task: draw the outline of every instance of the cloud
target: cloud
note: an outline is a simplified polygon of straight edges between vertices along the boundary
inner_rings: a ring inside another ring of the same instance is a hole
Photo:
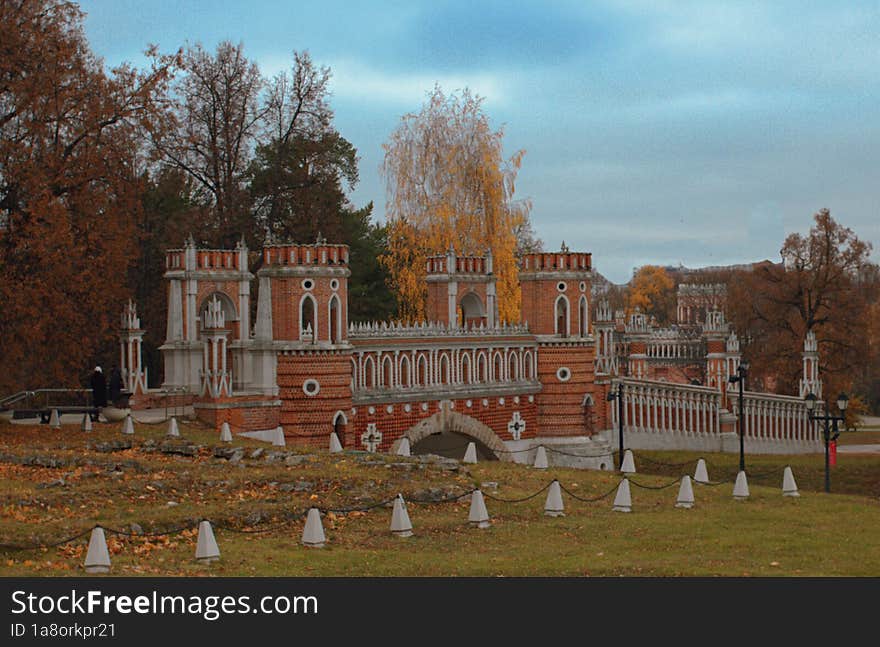
[[[375,67],[356,60],[341,60],[330,63],[333,74],[331,85],[334,97],[344,100],[367,102],[405,108],[409,110],[417,110],[436,83],[448,92],[466,87],[486,99],[487,104],[498,107],[503,106],[509,94],[506,80],[499,74],[462,71],[458,73],[434,74],[423,72],[394,72]]]

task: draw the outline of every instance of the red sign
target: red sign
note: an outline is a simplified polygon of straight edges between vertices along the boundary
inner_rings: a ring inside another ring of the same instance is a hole
[[[829,441],[829,462],[831,466],[835,466],[836,464],[837,451],[836,446],[836,441]]]

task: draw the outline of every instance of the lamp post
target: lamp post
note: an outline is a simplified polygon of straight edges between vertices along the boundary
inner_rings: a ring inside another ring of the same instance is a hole
[[[618,384],[617,392],[611,391],[607,394],[607,401],[617,401],[618,409],[619,437],[619,468],[622,468],[624,453],[623,424],[623,383],[621,380]]]
[[[736,373],[729,376],[728,383],[738,383],[739,386],[738,391],[739,392],[738,405],[739,411],[738,420],[740,447],[740,452],[739,471],[745,471],[744,444],[744,385],[747,378],[749,366],[748,362],[741,361],[736,369]]]
[[[830,494],[830,474],[829,445],[831,440],[835,440],[839,437],[838,422],[844,422],[844,415],[848,405],[848,397],[846,393],[841,393],[837,399],[837,406],[842,415],[834,416],[827,413],[819,414],[814,413],[817,402],[816,394],[810,393],[805,398],[805,404],[811,421],[823,421],[823,432],[825,448],[825,492]]]

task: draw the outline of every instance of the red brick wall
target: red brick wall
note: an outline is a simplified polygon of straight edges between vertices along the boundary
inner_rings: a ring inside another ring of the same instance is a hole
[[[584,435],[598,430],[592,419],[592,409],[583,407],[584,396],[588,393],[593,394],[594,402],[598,396],[594,392],[595,350],[593,346],[541,345],[539,349],[538,364],[538,377],[543,386],[541,393],[537,395],[538,411],[538,420],[541,436],[561,436]],[[557,376],[557,370],[561,367],[567,367],[571,373],[569,380],[562,383]]]
[[[350,422],[352,405],[350,352],[332,351],[306,351],[277,356],[277,383],[279,387],[279,397],[282,401],[280,420],[287,438],[292,442],[301,442],[317,446],[325,446],[333,427],[334,417],[337,411],[342,411]],[[321,387],[316,395],[307,397],[302,388],[307,379],[316,379]]]
[[[569,329],[572,336],[578,335],[579,328],[578,307],[581,295],[586,295],[588,302],[588,311],[592,306],[590,299],[590,280],[560,279],[538,279],[536,280],[522,280],[521,285],[522,307],[522,320],[528,322],[530,331],[535,334],[544,335],[550,335],[555,334],[556,300],[561,294],[568,298],[569,305]],[[560,283],[565,283],[567,289],[561,293],[556,286]],[[580,291],[580,285],[582,281],[585,285],[585,291]]]
[[[378,431],[382,433],[382,440],[378,451],[387,452],[395,440],[399,438],[409,429],[419,422],[436,414],[440,411],[439,401],[416,401],[409,404],[411,410],[407,413],[404,402],[391,404],[392,412],[387,411],[388,404],[358,405],[356,414],[350,417],[350,423],[345,445],[349,448],[364,449],[360,439],[369,423],[376,423]],[[526,423],[526,428],[520,439],[534,438],[537,434],[537,394],[534,402],[529,402],[529,395],[505,395],[503,405],[499,403],[499,396],[487,397],[488,406],[483,405],[484,398],[478,397],[470,398],[471,407],[467,406],[468,398],[455,400],[453,411],[476,419],[492,429],[502,441],[513,440],[507,428],[515,411],[519,411],[521,417]],[[427,412],[422,408],[423,402],[428,402]],[[374,413],[369,413],[370,406],[374,408]],[[518,396],[519,402],[514,401]]]
[[[212,404],[221,404],[237,403],[236,408],[204,408],[198,407],[194,409],[197,418],[209,425],[219,430],[223,422],[228,422],[233,433],[271,429],[278,427],[279,421],[280,407],[253,406],[263,401],[255,401],[253,396],[238,396],[236,397],[211,400]]]
[[[322,341],[330,341],[330,327],[328,313],[329,302],[334,293],[338,296],[340,304],[339,315],[342,319],[342,330],[341,339],[346,339],[348,322],[347,310],[348,298],[346,277],[312,276],[308,277],[272,277],[271,281],[273,338],[282,341],[300,341],[300,319],[299,312],[300,300],[307,291],[314,297],[318,318],[318,339]],[[314,282],[313,289],[306,291],[302,286],[303,281],[307,278]],[[334,278],[339,281],[339,287],[334,292],[329,285]]]

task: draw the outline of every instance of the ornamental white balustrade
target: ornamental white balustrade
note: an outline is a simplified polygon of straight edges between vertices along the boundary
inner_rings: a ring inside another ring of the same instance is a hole
[[[624,432],[642,432],[684,437],[704,436],[720,434],[721,392],[709,387],[683,385],[644,380],[624,379],[623,400],[623,422]],[[612,428],[617,429],[619,425],[617,404],[610,407]]]
[[[528,323],[517,324],[503,323],[488,328],[483,322],[478,326],[461,326],[456,322],[449,323],[437,322],[406,323],[401,322],[363,322],[359,323],[351,323],[349,327],[349,339],[355,339],[425,337],[435,337],[439,335],[457,337],[490,336],[508,336],[529,334]]]
[[[623,422],[624,434],[631,434],[626,443],[638,448],[722,449],[722,416],[727,415],[732,425],[725,430],[736,434],[738,430],[739,396],[736,391],[728,390],[729,412],[723,408],[723,397],[720,391],[709,387],[684,385],[628,378],[623,380]],[[793,396],[746,392],[743,401],[743,418],[744,438],[748,451],[788,452],[815,451],[820,446],[821,432],[817,424],[810,421],[803,399]],[[619,429],[618,407],[615,402],[609,409],[611,430]]]
[[[502,344],[475,347],[447,344],[426,346],[415,344],[395,349],[356,348],[352,358],[352,392],[356,394],[392,390],[404,392],[426,389],[446,389],[473,385],[494,386],[535,386],[537,382],[537,346],[532,343],[512,345]]]
[[[666,330],[652,332],[647,344],[647,357],[652,360],[701,360],[705,355],[705,346],[700,338],[684,332],[666,329]]]
[[[821,439],[821,431],[818,424],[811,421],[803,399],[791,396],[751,392],[746,391],[743,398],[744,428],[745,439],[757,442],[792,443],[819,443]],[[732,390],[728,392],[731,411],[738,416],[739,408],[739,393]]]

